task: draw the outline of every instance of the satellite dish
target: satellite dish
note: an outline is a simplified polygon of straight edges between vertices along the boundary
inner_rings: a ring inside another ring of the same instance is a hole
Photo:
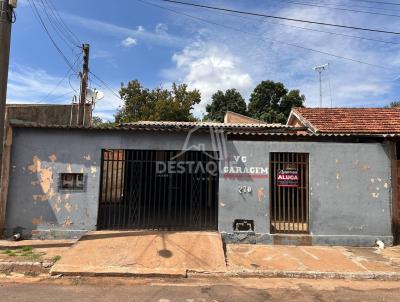
[[[96,99],[99,100],[103,99],[104,97],[104,93],[101,91],[96,91]]]
[[[87,89],[86,94],[86,100],[92,102],[96,102],[94,101],[100,100],[104,98],[104,93],[95,89]]]

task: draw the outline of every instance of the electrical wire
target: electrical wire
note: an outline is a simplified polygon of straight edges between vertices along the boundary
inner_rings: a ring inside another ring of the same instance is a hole
[[[65,35],[65,34],[60,28],[58,23],[54,21],[53,17],[50,14],[43,0],[40,0],[41,5],[43,9],[43,11],[47,18],[50,24],[54,31],[58,36],[65,44],[65,45],[73,51],[76,46],[73,41],[70,40],[68,36]],[[72,43],[72,48],[71,46]]]
[[[13,7],[9,6],[10,7],[9,11],[8,9],[6,15],[10,23],[14,24],[15,23],[17,18],[16,15],[15,11]]]
[[[350,0],[348,1],[363,2],[367,3],[380,4],[391,5],[395,5],[400,6],[400,3],[386,2],[379,1],[363,0]]]
[[[39,12],[39,11],[34,1],[32,0],[28,0],[29,3],[33,11],[39,22],[45,31],[51,42],[56,49],[59,54],[68,66],[73,70],[74,70],[74,66],[73,65],[68,59],[56,42],[52,36],[43,19]]]
[[[396,12],[400,12],[400,10],[394,9],[395,8],[390,8],[371,6],[367,6],[350,4],[350,6],[348,5],[344,5],[340,3],[329,3],[325,2],[317,1],[317,3],[313,2],[308,2],[311,4],[316,4],[320,3],[327,6],[338,7],[351,8],[355,8],[368,9],[385,11]]]
[[[371,41],[380,43],[396,45],[400,45],[400,43],[398,42],[392,41],[388,41],[372,38],[365,37],[352,35],[334,32],[316,29],[304,27],[288,24],[263,20],[263,22],[276,25],[283,26],[305,30],[309,31],[316,32],[324,33],[332,35],[341,36],[355,39]]]
[[[296,44],[288,42],[273,39],[269,38],[261,37],[263,40],[267,40],[273,43],[283,44],[289,46],[298,48],[309,51],[318,53],[345,60],[381,69],[388,70],[387,67],[371,63],[365,62],[360,60],[342,56],[324,51],[314,49]],[[204,19],[200,17],[195,16],[181,12],[162,6],[142,0],[136,0],[138,1],[170,11],[176,14],[181,15],[200,21],[228,29],[246,34],[252,35],[260,38],[259,35],[252,32],[244,31],[244,30],[227,25]]]
[[[110,91],[115,96],[119,99],[121,99],[120,95],[112,89],[110,85],[108,84],[98,76],[91,71],[89,71],[90,74],[96,79],[98,79],[96,80],[102,84],[103,85],[99,85],[102,86]]]
[[[70,74],[68,78],[68,81],[69,85],[73,91],[77,94],[79,93],[77,89],[75,89],[71,83],[71,78],[73,75],[77,75],[75,74]]]
[[[45,1],[48,5],[53,13],[53,14],[55,18],[63,29],[67,36],[68,35],[73,40],[75,40],[75,44],[80,46],[82,43],[80,39],[77,36],[69,27],[65,22],[58,11],[57,7],[54,4],[52,0],[45,0]]]
[[[372,28],[368,28],[338,24],[322,22],[307,20],[285,17],[277,16],[245,11],[213,6],[199,4],[173,0],[158,0],[160,1],[175,4],[201,8],[212,10],[230,12],[238,14],[254,16],[276,19],[312,24],[335,27],[350,29],[364,31],[383,33],[387,34],[400,35],[400,32],[391,31]]]
[[[359,13],[377,15],[386,16],[390,17],[394,17],[399,18],[400,16],[400,15],[396,15],[392,14],[375,12],[365,11],[358,10],[349,8],[345,8],[334,6],[330,6],[319,4],[307,3],[294,1],[284,0],[286,3],[290,3],[296,5],[303,6],[314,7],[330,9]]]
[[[350,38],[361,40],[371,41],[380,43],[396,45],[400,45],[400,43],[399,42],[383,40],[379,39],[372,38],[360,36],[351,35],[342,33],[335,32],[322,30],[311,28],[282,23],[278,22],[268,21],[263,19],[262,22],[266,23],[271,24],[288,27],[295,28],[308,31],[323,33]],[[246,20],[254,20],[249,17],[233,14],[228,13],[224,12],[220,12],[221,14],[225,14],[231,16],[242,18]],[[149,2],[146,3],[150,4]]]
[[[67,78],[68,78],[69,80],[71,71],[74,71],[70,68],[69,68],[66,74],[60,80],[50,92],[43,98],[38,102],[41,103],[48,99],[50,96],[54,94],[54,93]],[[74,66],[76,65],[79,60],[79,56],[75,59]],[[71,88],[74,90],[74,89],[70,83]],[[68,93],[70,93],[69,91]],[[76,90],[75,91],[76,93]]]

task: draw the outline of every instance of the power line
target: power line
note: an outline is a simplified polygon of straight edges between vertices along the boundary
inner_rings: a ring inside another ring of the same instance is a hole
[[[267,18],[277,19],[304,23],[321,25],[326,26],[337,27],[356,30],[374,32],[383,33],[387,34],[400,35],[400,32],[397,32],[377,29],[352,26],[343,25],[331,23],[322,22],[307,20],[276,16],[246,11],[232,9],[212,6],[204,5],[173,0],[158,0],[161,1],[176,4],[194,7],[220,11],[230,12],[239,14],[255,16]]]
[[[331,2],[327,3],[326,1],[322,2],[318,1],[317,3],[313,2],[312,3],[312,4],[316,4],[320,3],[327,6],[339,7],[350,8],[354,8],[369,9],[386,11],[395,12],[399,12],[400,10],[394,9],[392,8],[371,6],[357,5],[352,4],[348,5],[344,5],[336,2],[334,3]]]
[[[354,39],[371,41],[380,43],[396,45],[400,45],[400,42],[382,40],[378,39],[360,36],[352,35],[341,33],[311,28],[299,26],[277,22],[262,20],[262,22],[266,23],[271,24],[288,27],[295,28],[308,31],[324,33],[328,34],[333,35],[341,36]],[[224,14],[231,16],[239,17],[248,20],[252,20],[250,17],[231,14],[223,12],[221,13]]]
[[[70,68],[69,68],[66,74],[60,80],[50,92],[43,98],[38,102],[41,103],[43,102],[49,97],[60,87],[61,83],[65,81],[66,79],[70,79],[69,78],[71,71],[74,71]],[[74,66],[78,63],[80,56],[78,55],[74,63]],[[71,88],[74,88],[71,85],[70,83]],[[70,93],[69,91],[68,93]]]
[[[52,27],[56,29],[55,30],[59,31],[62,36],[72,45],[75,47],[80,47],[81,43],[71,35],[69,30],[67,29],[65,24],[60,16],[56,10],[51,6],[50,1],[46,0],[40,0],[42,4],[43,8],[45,12],[49,17],[50,22],[55,25]]]
[[[306,3],[293,1],[284,0],[285,2],[290,3],[296,5],[303,6],[314,7],[330,9],[338,10],[343,11],[347,11],[351,12],[369,14],[376,15],[380,15],[384,16],[400,18],[400,15],[398,15],[383,13],[376,12],[364,11],[349,8],[345,8],[334,6],[330,6],[319,4]]]
[[[374,42],[383,43],[387,44],[400,45],[400,43],[399,42],[389,41],[359,36],[351,35],[340,33],[327,31],[316,29],[304,27],[293,25],[276,22],[266,21],[265,20],[262,22],[266,22],[266,23],[289,27],[316,32],[325,33],[327,34],[341,36],[355,39],[372,41]]]
[[[103,85],[100,85],[106,88],[115,96],[119,99],[121,99],[120,95],[112,89],[110,85],[108,84],[98,76],[91,71],[88,72],[95,78],[95,79]]]
[[[348,0],[351,1],[362,2],[369,3],[378,4],[393,5],[400,6],[400,3],[386,2],[379,1],[363,0]]]
[[[74,66],[73,65],[68,59],[56,42],[53,38],[44,21],[42,17],[39,12],[38,8],[36,6],[35,2],[32,0],[28,0],[29,3],[35,15],[39,21],[39,22],[45,31],[51,42],[56,49],[57,51],[66,63],[70,68],[70,69],[74,70]]]
[[[350,58],[335,54],[324,51],[318,50],[303,46],[283,41],[262,37],[263,40],[267,40],[273,43],[277,43],[287,45],[293,47],[299,48],[305,50],[322,54],[341,59],[374,67],[387,70],[389,69],[387,67],[371,63],[366,62],[356,59]],[[170,11],[176,14],[181,15],[200,21],[221,27],[236,31],[254,36],[259,37],[259,35],[252,32],[245,31],[231,26],[204,19],[200,17],[195,16],[181,12],[152,3],[142,0],[137,1],[163,9]]]
[[[71,41],[68,36],[65,36],[65,34],[60,28],[58,23],[53,21],[55,20],[53,18],[50,14],[43,0],[40,0],[41,4],[42,8],[43,6],[43,11],[45,14],[50,24],[55,32],[62,41],[72,50],[74,49],[71,46]],[[72,45],[75,46],[74,42],[72,42]]]
[[[61,16],[58,11],[58,10],[52,1],[53,0],[45,0],[45,2],[49,4],[49,6],[53,12],[53,13],[58,20],[62,28],[64,28],[64,30],[66,33],[66,34],[70,36],[72,40],[75,40],[75,44],[80,45],[78,46],[82,45],[82,42],[81,41],[74,32],[70,29]]]

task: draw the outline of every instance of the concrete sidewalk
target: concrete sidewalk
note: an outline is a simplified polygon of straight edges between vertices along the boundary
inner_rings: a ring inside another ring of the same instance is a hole
[[[263,245],[229,244],[226,249],[227,265],[229,275],[247,276],[284,277],[317,278],[326,278],[343,279],[345,278],[360,279],[400,280],[400,247],[392,247],[381,250],[374,248],[330,247],[310,246],[267,246]]]
[[[83,275],[96,276],[100,275],[111,276],[160,276],[185,277],[188,271],[212,273],[226,273],[226,266],[222,241],[219,232],[177,232],[123,231],[121,232],[94,232],[81,238],[75,245],[62,255],[61,260],[56,263],[51,270],[52,275],[62,274],[67,275]]]
[[[0,267],[21,267],[21,271],[32,264],[30,258],[34,258],[38,267],[43,267],[43,263],[55,263],[50,271],[52,275],[127,276],[166,276],[170,277],[205,276],[262,277],[353,279],[372,279],[400,281],[400,247],[389,247],[383,250],[375,248],[331,247],[321,246],[292,246],[237,244],[227,244],[224,250],[220,234],[215,232],[167,232],[128,231],[124,232],[93,232],[83,237],[73,245],[74,241],[54,241],[26,240],[18,242],[0,241]],[[24,246],[34,247],[31,254],[24,255],[21,251]],[[13,256],[4,249],[20,252]]]

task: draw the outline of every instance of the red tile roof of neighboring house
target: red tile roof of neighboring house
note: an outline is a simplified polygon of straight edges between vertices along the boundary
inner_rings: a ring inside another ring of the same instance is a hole
[[[295,116],[303,125],[309,127],[313,132],[320,133],[349,133],[353,134],[357,133],[364,134],[400,134],[400,108],[297,108],[293,109],[288,121],[288,125],[291,125]]]

